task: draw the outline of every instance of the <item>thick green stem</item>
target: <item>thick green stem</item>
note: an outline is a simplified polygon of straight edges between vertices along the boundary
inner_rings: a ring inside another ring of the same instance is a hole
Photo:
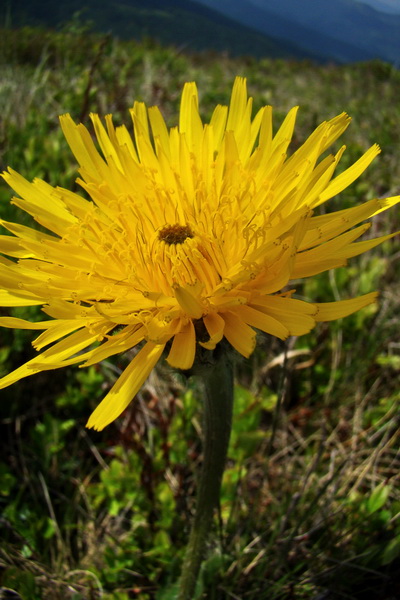
[[[208,365],[203,365],[199,373],[203,379],[205,391],[204,408],[204,421],[203,462],[198,484],[196,503],[196,513],[190,534],[181,576],[178,600],[193,600],[197,579],[206,548],[207,540],[211,530],[214,512],[219,503],[221,482],[225,465],[232,423],[233,391],[233,367],[229,356],[224,348],[219,348],[215,354],[213,362]]]

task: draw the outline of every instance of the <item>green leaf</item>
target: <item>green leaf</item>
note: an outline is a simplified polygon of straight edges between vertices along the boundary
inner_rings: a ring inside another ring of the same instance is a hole
[[[0,463],[0,496],[8,496],[11,492],[17,480],[15,476],[10,472],[8,467],[4,463]]]
[[[205,585],[211,585],[215,582],[219,575],[221,575],[225,569],[228,561],[229,561],[229,557],[223,554],[215,553],[206,560],[203,564],[201,570],[202,577]]]
[[[56,525],[54,521],[54,520],[49,517],[47,517],[45,523],[46,523],[44,529],[43,533],[43,537],[46,539],[50,539],[51,538],[55,535],[56,531]]]
[[[379,510],[385,504],[391,489],[390,486],[381,483],[374,489],[370,497],[368,498],[366,508],[368,513],[372,514]]]
[[[377,359],[377,363],[382,366],[385,366],[390,367],[396,370],[400,370],[400,356],[396,355],[380,355]]]
[[[385,548],[383,554],[381,565],[387,565],[394,561],[394,560],[400,556],[400,536],[392,539]]]
[[[162,590],[160,590],[160,592],[156,594],[156,600],[176,600],[178,596],[179,588],[179,582],[177,582],[173,584]]]
[[[37,590],[34,575],[31,573],[21,570],[16,567],[7,568],[2,575],[2,585],[18,592],[24,600],[37,600]]]

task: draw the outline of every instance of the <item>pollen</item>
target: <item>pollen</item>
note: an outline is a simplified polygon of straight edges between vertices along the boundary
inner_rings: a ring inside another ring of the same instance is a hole
[[[194,234],[191,229],[188,225],[181,225],[177,223],[172,225],[167,225],[160,230],[158,236],[159,240],[164,242],[169,245],[178,244],[182,244],[188,238],[193,238]]]

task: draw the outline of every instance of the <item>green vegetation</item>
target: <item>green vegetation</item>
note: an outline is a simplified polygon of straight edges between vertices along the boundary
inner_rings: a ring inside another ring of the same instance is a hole
[[[264,336],[250,360],[238,362],[234,425],[214,541],[203,569],[197,597],[210,600],[267,600],[350,599],[395,600],[400,594],[400,510],[398,437],[400,348],[398,321],[399,275],[399,237],[336,271],[297,286],[297,294],[321,302],[381,289],[380,304],[333,324],[324,324],[307,336],[284,343]],[[0,586],[18,591],[24,600],[173,600],[192,512],[196,471],[201,459],[201,389],[162,367],[155,372],[122,418],[100,433],[84,430],[87,417],[129,359],[129,355],[85,369],[72,368],[36,375],[0,392],[0,490],[1,516]],[[357,182],[330,205],[335,209],[365,201],[374,196],[400,194],[400,163],[398,159],[400,72],[380,62],[337,67],[266,59],[232,59],[208,53],[189,56],[151,43],[118,42],[109,37],[93,36],[76,26],[60,34],[32,29],[0,31],[0,142],[2,167],[11,166],[28,178],[43,177],[52,184],[74,189],[75,165],[59,129],[57,115],[67,112],[89,125],[89,112],[114,113],[116,123],[129,122],[128,109],[136,99],[159,105],[170,124],[174,124],[183,82],[197,80],[205,119],[217,102],[227,103],[234,75],[246,75],[256,106],[273,103],[277,126],[290,106],[301,104],[294,146],[301,143],[319,122],[346,110],[355,120],[341,143],[347,143],[342,169],[375,142],[381,143],[382,155]],[[32,357],[31,332],[2,330],[0,334],[0,376]],[[374,219],[373,235],[400,229],[399,211],[393,210]],[[0,186],[0,218],[28,222],[9,202],[11,193],[5,184]],[[9,312],[25,318],[37,309],[18,309]]]

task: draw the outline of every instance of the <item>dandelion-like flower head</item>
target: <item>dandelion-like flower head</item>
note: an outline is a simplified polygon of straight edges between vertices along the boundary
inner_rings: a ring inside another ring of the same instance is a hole
[[[196,85],[188,82],[183,89],[178,127],[168,130],[158,108],[136,103],[131,111],[134,133],[133,139],[124,126],[115,128],[109,114],[103,123],[95,113],[91,116],[101,155],[85,126],[75,124],[68,114],[60,117],[63,132],[80,166],[78,182],[91,200],[61,188],[54,188],[40,179],[30,183],[10,168],[3,176],[19,196],[13,203],[33,216],[50,234],[3,220],[1,224],[13,235],[0,235],[0,252],[12,258],[0,258],[0,306],[40,305],[50,320],[35,323],[11,317],[0,317],[0,326],[43,330],[33,345],[42,353],[0,380],[2,388],[34,373],[78,363],[85,367],[144,344],[90,418],[87,426],[101,429],[120,415],[134,396],[167,347],[167,362],[178,369],[191,369],[198,344],[211,351],[224,337],[242,356],[249,357],[255,346],[257,329],[282,339],[309,332],[316,322],[340,318],[373,302],[375,293],[349,300],[322,304],[310,303],[291,297],[290,280],[308,277],[346,264],[347,259],[373,247],[391,236],[356,242],[370,225],[354,226],[398,202],[400,197],[370,201],[352,208],[318,216],[314,209],[349,186],[380,152],[374,144],[352,167],[332,178],[343,151],[318,159],[348,126],[350,118],[344,113],[321,124],[298,150],[288,157],[297,108],[291,110],[274,136],[272,126],[272,108],[265,105],[252,119],[252,99],[247,97],[245,79],[236,78],[229,107],[217,105],[208,125],[200,119]]]

